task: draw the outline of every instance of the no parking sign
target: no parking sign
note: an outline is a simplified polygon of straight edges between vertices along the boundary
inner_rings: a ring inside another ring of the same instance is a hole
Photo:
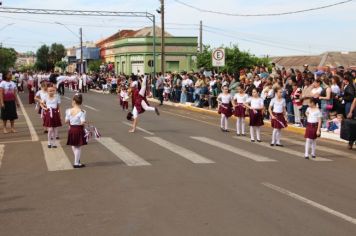
[[[215,67],[224,67],[225,65],[225,49],[223,48],[217,48],[219,49],[215,49],[212,54],[212,65]]]

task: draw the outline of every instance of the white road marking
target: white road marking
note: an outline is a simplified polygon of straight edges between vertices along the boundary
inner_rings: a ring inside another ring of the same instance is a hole
[[[154,135],[155,134],[142,128],[137,126],[136,129],[141,131],[145,133],[150,135]],[[128,122],[123,122],[123,124],[124,124],[131,127],[133,125]]]
[[[47,147],[48,143],[47,141],[42,141],[41,143],[45,158],[46,163],[47,165],[48,171],[54,171],[69,170],[73,169],[73,167],[59,142],[57,142],[57,148],[49,148]]]
[[[0,142],[0,144],[4,144],[17,143],[34,142],[31,140],[17,140],[13,141],[8,141]]]
[[[208,164],[215,163],[215,162],[200,155],[185,148],[172,143],[158,137],[145,137],[145,139],[146,139],[180,156],[196,164]]]
[[[124,146],[117,142],[111,138],[105,137],[98,139],[99,144],[100,143],[109,150],[120,159],[129,166],[147,166],[152,165],[134,153]]]
[[[98,112],[99,110],[95,108],[88,105],[82,105],[85,107],[94,111]]]
[[[261,143],[256,143],[256,144],[264,147],[267,148],[275,150],[277,152],[282,152],[293,155],[295,156],[304,158],[305,153],[296,151],[295,150],[284,147],[273,147],[269,145],[271,144],[264,142]],[[332,160],[325,158],[319,157],[315,157],[317,158],[312,158],[309,160],[323,162],[328,162],[332,161]],[[247,142],[250,142],[250,140],[242,137],[233,137],[233,138]]]
[[[266,157],[246,151],[242,149],[223,143],[209,138],[203,137],[189,137],[191,138],[210,145],[217,147],[236,154],[243,157],[253,160],[257,162],[276,162],[276,160]]]
[[[17,94],[17,99],[18,99],[21,110],[24,117],[26,121],[30,132],[31,138],[31,140],[35,142],[40,140],[39,139],[39,138],[31,121],[27,113],[21,100],[19,96]]]
[[[71,98],[64,96],[62,97],[68,100],[73,100]]]
[[[2,161],[4,156],[5,149],[5,145],[1,144],[0,147],[0,169],[2,165]]]
[[[321,151],[328,152],[338,156],[343,155],[341,156],[346,157],[352,159],[356,159],[356,157],[349,153],[345,152],[344,152],[340,150],[335,149],[326,147],[325,146],[317,145],[316,150]],[[304,146],[306,144],[302,141],[295,140],[288,138],[285,139],[285,140],[290,143],[293,144],[300,145]]]
[[[283,194],[300,201],[311,206],[337,217],[338,217],[344,220],[353,224],[356,224],[356,219],[340,212],[334,210],[326,206],[320,204],[311,200],[301,196],[295,193],[291,192],[287,190],[277,186],[269,183],[263,183],[261,184],[271,189]]]

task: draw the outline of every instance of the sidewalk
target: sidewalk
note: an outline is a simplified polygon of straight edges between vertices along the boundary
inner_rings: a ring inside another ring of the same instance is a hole
[[[194,104],[188,103],[185,104],[175,103],[169,101],[165,101],[163,105],[171,106],[197,112],[211,115],[220,116],[217,112],[217,110],[215,109],[199,108],[194,106]],[[340,142],[346,143],[346,141],[341,139],[340,138],[339,134],[332,133],[328,132],[323,132],[322,130],[321,137],[321,138]],[[304,135],[305,131],[305,128],[300,127],[296,127],[292,125],[290,125],[284,130],[302,135]],[[153,98],[148,98],[148,102],[158,103],[158,100]],[[264,120],[265,124],[267,127],[271,127],[271,122],[267,120]],[[246,120],[250,119],[247,116]],[[234,116],[233,119],[237,119]]]

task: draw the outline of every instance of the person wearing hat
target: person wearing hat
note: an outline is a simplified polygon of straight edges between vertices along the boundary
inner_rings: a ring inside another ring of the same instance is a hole
[[[308,64],[304,64],[303,66],[304,68],[304,72],[302,73],[310,73],[309,66]]]

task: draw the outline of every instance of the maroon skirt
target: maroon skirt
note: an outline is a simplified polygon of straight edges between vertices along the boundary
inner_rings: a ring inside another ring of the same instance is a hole
[[[254,110],[250,109],[249,113],[250,119],[250,126],[263,126],[264,124],[262,110]],[[257,111],[256,113],[253,111]]]
[[[218,111],[219,114],[224,114],[227,118],[228,116],[228,118],[232,116],[233,112],[232,113],[232,108],[231,104],[224,104],[224,103],[220,105]]]
[[[277,129],[282,129],[287,127],[288,126],[287,122],[284,117],[283,113],[273,113],[273,115],[274,115],[276,119],[272,119],[271,122],[271,124],[272,128]]]
[[[235,105],[234,114],[237,117],[244,117],[242,118],[246,117],[246,109],[243,105],[242,102],[240,105],[239,103],[236,107]]]
[[[47,111],[42,111],[44,112],[43,117],[43,126],[46,127],[58,127],[62,126],[60,114],[58,109],[48,109]],[[52,112],[50,111],[52,110]]]
[[[305,132],[305,136],[304,137],[309,139],[313,139],[313,140],[318,138],[317,134],[318,128],[318,123],[307,123]]]
[[[71,125],[69,130],[68,132],[67,145],[74,146],[78,146],[87,145],[87,142],[85,136],[84,126],[80,125]]]

